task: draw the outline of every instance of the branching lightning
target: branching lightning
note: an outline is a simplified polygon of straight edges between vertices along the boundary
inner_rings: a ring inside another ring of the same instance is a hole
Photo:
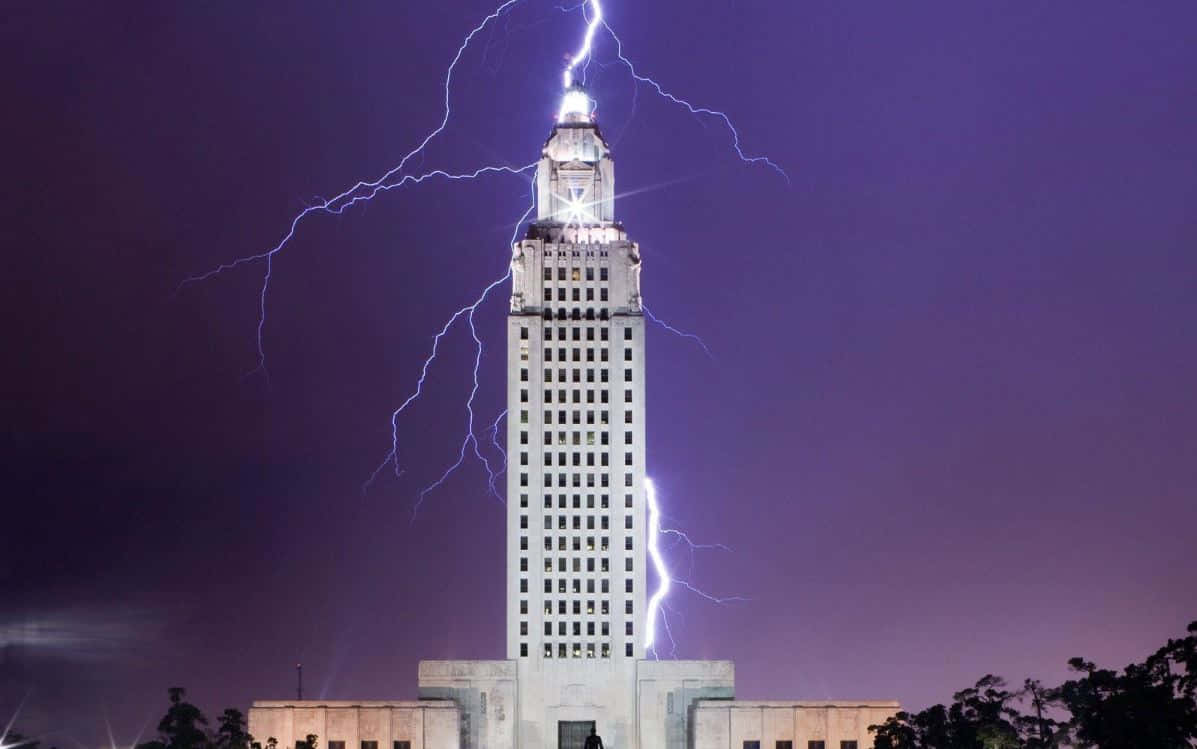
[[[361,180],[329,199],[319,199],[295,215],[279,242],[268,250],[229,261],[180,282],[179,289],[246,265],[262,261],[263,273],[259,295],[256,334],[257,366],[249,373],[267,376],[264,334],[267,317],[267,302],[276,256],[288,246],[304,220],[316,213],[340,215],[352,206],[372,200],[381,193],[433,179],[461,181],[501,172],[521,176],[536,167],[536,162],[522,166],[496,164],[457,174],[438,169],[419,174],[403,173],[410,160],[422,155],[430,142],[446,129],[451,115],[451,92],[454,73],[463,55],[477,35],[521,0],[505,0],[468,32],[448,66],[444,80],[443,112],[438,124],[392,168],[373,181]],[[484,453],[476,425],[475,400],[480,388],[479,374],[484,346],[475,324],[477,311],[495,289],[511,279],[510,269],[479,291],[473,302],[455,311],[432,338],[431,350],[423,362],[413,390],[391,413],[391,443],[389,451],[363,484],[365,493],[386,468],[397,477],[403,474],[399,451],[400,419],[407,409],[422,396],[429,373],[439,354],[441,341],[463,319],[474,345],[471,388],[465,402],[465,431],[454,461],[432,482],[420,490],[413,508],[413,520],[427,496],[441,486],[472,454],[486,470],[488,492],[502,502],[497,480],[507,469],[507,455],[499,440],[500,423],[508,414],[504,409],[481,434],[488,434],[490,444],[502,457],[502,466],[496,468]],[[663,98],[686,109],[690,114],[714,117],[722,121],[731,134],[732,146],[742,162],[768,166],[789,182],[789,175],[769,157],[745,154],[738,130],[725,112],[698,106],[671,93],[655,80],[639,73],[623,49],[623,44],[605,18],[600,0],[584,0],[569,8],[558,6],[561,11],[581,10],[587,25],[579,49],[569,58],[562,74],[564,93],[556,118],[562,122],[569,111],[593,112],[593,99],[574,85],[577,70],[583,83],[594,56],[595,40],[601,26],[615,43],[616,58],[629,72],[633,82],[633,114],[639,84],[644,83]],[[673,578],[659,544],[666,535],[690,547],[692,573],[694,551],[708,549],[730,550],[722,544],[695,544],[685,532],[661,526],[661,515],[654,484],[646,478],[645,484],[649,513],[649,552],[660,583],[648,602],[645,646],[656,656],[656,621],[659,614],[664,632],[676,648],[666,613],[665,600],[673,586],[686,589],[710,602],[721,603],[746,600],[740,596],[722,597],[709,595],[685,579]],[[709,357],[714,358],[702,338],[666,323],[645,307],[644,314],[657,324],[676,335],[695,341]],[[533,179],[532,201],[512,230],[512,245],[537,204]],[[583,206],[576,205],[576,221],[586,219]],[[1,737],[0,749],[11,749]]]
[[[646,477],[644,482],[646,500],[648,507],[648,553],[658,580],[658,587],[650,597],[646,608],[645,621],[645,649],[658,658],[656,624],[659,617],[665,634],[671,645],[670,657],[676,654],[677,646],[669,622],[665,601],[674,585],[681,587],[712,603],[719,604],[748,601],[744,596],[715,596],[700,589],[687,580],[677,578],[669,569],[660,545],[662,537],[671,536],[679,543],[684,543],[688,546],[691,558],[690,570],[692,575],[694,552],[700,550],[717,550],[731,552],[731,548],[722,543],[710,544],[695,543],[688,534],[677,529],[662,527],[662,514],[654,482]]]
[[[721,119],[732,135],[734,149],[741,160],[749,164],[762,163],[770,167],[785,179],[787,184],[791,184],[789,176],[782,168],[766,156],[752,156],[745,154],[741,145],[739,132],[727,114],[721,111],[697,106],[665,90],[656,80],[638,73],[633,63],[624,55],[622,42],[608,23],[600,19],[600,21],[615,43],[617,57],[628,69],[630,74],[636,81],[649,85],[660,96],[687,109],[693,115],[703,114]]]
[[[642,304],[642,311],[649,317],[651,321],[659,325],[669,331],[681,337],[693,340],[701,347],[708,357],[714,360],[714,356],[702,338],[696,334],[682,331],[665,322],[653,314],[646,306]]]

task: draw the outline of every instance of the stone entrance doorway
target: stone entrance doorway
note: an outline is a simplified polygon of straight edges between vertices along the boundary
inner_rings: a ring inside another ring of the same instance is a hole
[[[584,749],[586,741],[596,726],[595,721],[558,721],[558,749]]]

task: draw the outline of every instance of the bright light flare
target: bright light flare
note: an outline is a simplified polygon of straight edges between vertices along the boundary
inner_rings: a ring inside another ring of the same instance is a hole
[[[565,122],[570,115],[580,115],[588,121],[593,111],[592,99],[581,89],[574,87],[564,93],[558,115],[558,122]]]

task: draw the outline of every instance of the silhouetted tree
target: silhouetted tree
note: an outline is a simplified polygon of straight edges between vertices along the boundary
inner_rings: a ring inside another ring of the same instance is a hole
[[[211,743],[204,727],[208,722],[200,709],[184,700],[185,690],[179,686],[167,689],[170,703],[166,713],[158,725],[159,739],[137,745],[137,749],[210,749]]]
[[[880,725],[869,727],[875,734],[874,749],[1056,749],[1063,746],[1084,749],[1189,749],[1197,745],[1197,621],[1189,625],[1187,637],[1169,642],[1142,663],[1129,664],[1122,673],[1098,668],[1095,664],[1076,657],[1068,662],[1077,677],[1054,689],[1028,678],[1018,693],[1008,691],[1000,677],[984,676],[975,686],[955,694],[951,706],[936,705],[917,713],[900,712]],[[1018,710],[1020,703],[1030,708],[1027,715]]]
[[[1188,627],[1189,636],[1180,640],[1172,640],[1142,663],[1131,664],[1120,674],[1079,658],[1070,659],[1069,665],[1080,677],[1066,682],[1059,689],[1060,700],[1072,715],[1068,725],[1075,746],[1084,748],[1095,747],[1102,749],[1137,749],[1141,747],[1158,747],[1162,749],[1188,749],[1197,738],[1197,704],[1194,700],[1197,682],[1197,621]]]
[[[246,729],[246,720],[244,714],[233,708],[227,708],[218,719],[218,729],[213,742],[214,749],[253,749],[254,745],[253,738]]]
[[[936,705],[918,713],[899,713],[881,725],[870,727],[876,734],[874,745],[876,749],[1016,749],[1023,746],[1014,722],[1019,714],[1008,705],[1017,696],[1006,689],[1004,681],[999,677],[988,675],[977,682],[975,686],[954,694],[952,706]]]
[[[307,734],[304,741],[298,742],[296,749],[318,749],[318,737],[314,734]]]

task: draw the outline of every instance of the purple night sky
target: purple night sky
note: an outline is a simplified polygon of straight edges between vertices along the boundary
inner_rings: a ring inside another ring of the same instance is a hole
[[[747,152],[769,154],[794,180],[736,160],[725,128],[636,88],[601,35],[590,77],[601,126],[616,151],[619,217],[643,249],[645,301],[661,318],[704,337],[715,356],[655,326],[648,338],[648,459],[670,523],[734,551],[698,553],[691,578],[711,592],[751,599],[719,608],[681,592],[670,599],[679,657],[735,659],[738,697],[897,699],[917,710],[988,674],[1060,680],[1072,655],[1119,668],[1182,632],[1197,604],[1197,4],[1177,2],[604,2],[637,67],[680,95],[731,114]],[[0,722],[27,697],[17,728],[65,749],[101,743],[106,715],[125,744],[163,713],[167,686],[182,685],[206,712],[292,694],[297,660],[314,698],[414,698],[418,659],[503,657],[503,507],[487,495],[482,468],[468,463],[409,523],[415,493],[450,463],[462,434],[471,350],[463,328],[450,334],[422,401],[400,423],[407,475],[358,491],[389,445],[389,413],[411,390],[435,329],[506,267],[511,226],[527,204],[527,182],[507,175],[405,188],[343,214],[310,218],[275,264],[265,337],[271,380],[241,376],[254,367],[259,264],[174,293],[181,278],[272,246],[304,204],[389,169],[440,120],[443,72],[465,33],[494,7],[480,0],[416,3],[15,3],[2,24],[7,194],[4,200],[4,517],[0,539]],[[485,163],[528,164],[538,156],[558,101],[562,57],[576,47],[584,21],[538,0],[525,0],[467,51],[458,70],[453,119],[415,168],[463,170]],[[481,309],[478,325],[488,343],[478,414],[487,424],[503,408],[503,290]]]

